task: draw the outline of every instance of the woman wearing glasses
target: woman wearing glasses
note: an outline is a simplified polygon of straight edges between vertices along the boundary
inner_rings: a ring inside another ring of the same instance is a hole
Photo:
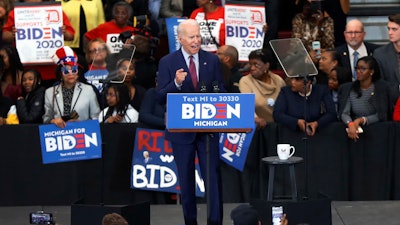
[[[96,95],[94,90],[91,86],[78,81],[78,68],[77,57],[74,51],[69,46],[64,46],[56,51],[52,58],[54,62],[56,62],[61,70],[61,81],[58,85],[48,88],[45,93],[45,113],[43,117],[43,123],[52,123],[61,128],[65,127],[67,121],[97,120],[100,110]]]
[[[348,127],[348,137],[355,141],[359,139],[360,127],[381,121],[386,121],[392,118],[393,107],[397,98],[395,92],[391,91],[386,82],[380,79],[381,75],[377,61],[371,56],[367,56],[359,59],[356,68],[357,80],[351,83],[344,84],[339,87],[338,95],[339,109],[339,115],[341,119]]]
[[[251,52],[248,57],[249,57],[250,74],[241,78],[239,82],[239,88],[241,93],[255,93],[255,121],[257,128],[264,128],[266,124],[273,121],[272,113],[274,104],[277,97],[282,87],[286,86],[285,81],[278,75],[273,73],[269,70],[271,61],[272,61],[271,55],[269,52],[260,49]]]
[[[88,65],[88,71],[85,72],[84,77],[86,78],[87,82],[95,86],[101,94],[103,84],[99,81],[106,79],[109,73],[107,69],[107,64],[106,57],[110,54],[109,50],[106,45],[106,44],[103,40],[99,38],[94,38],[96,39],[91,40],[86,47],[86,51],[85,58]]]

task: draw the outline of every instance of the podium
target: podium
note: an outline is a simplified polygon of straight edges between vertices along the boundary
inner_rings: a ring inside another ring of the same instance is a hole
[[[246,132],[250,132],[253,126],[254,121],[255,101],[255,95],[251,93],[242,94],[236,93],[185,93],[179,94],[171,93],[167,95],[167,116],[166,127],[169,132]]]
[[[254,123],[255,103],[255,95],[251,93],[246,94],[232,93],[169,93],[167,96],[167,116],[166,127],[169,132],[194,132],[213,133],[217,132],[222,133],[246,133],[251,131]],[[206,135],[207,170],[206,193],[207,199],[207,219],[210,218],[210,181],[208,180],[210,177],[210,135]],[[210,220],[207,220],[208,225]]]

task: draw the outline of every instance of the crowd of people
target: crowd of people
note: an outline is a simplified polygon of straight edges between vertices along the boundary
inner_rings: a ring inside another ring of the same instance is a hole
[[[70,122],[86,120],[97,120],[101,123],[141,123],[160,130],[165,128],[166,97],[167,93],[199,93],[199,83],[210,85],[217,80],[222,93],[255,93],[255,109],[254,122],[258,130],[273,122],[280,123],[311,137],[330,123],[341,121],[346,124],[349,139],[357,141],[364,126],[383,121],[400,120],[400,56],[400,14],[388,16],[388,26],[389,44],[380,46],[364,41],[366,35],[362,22],[356,19],[348,21],[342,31],[334,24],[345,16],[348,2],[343,0],[341,17],[335,14],[329,14],[328,0],[324,9],[320,1],[295,1],[302,6],[302,11],[292,17],[292,36],[300,38],[319,72],[317,76],[284,77],[276,74],[272,68],[275,60],[269,47],[250,52],[245,67],[238,63],[238,51],[234,46],[225,44],[224,13],[223,2],[210,0],[197,0],[197,8],[187,1],[172,0],[156,5],[148,4],[144,1],[108,1],[104,4],[99,1],[62,1],[63,17],[62,33],[66,44],[52,55],[53,65],[22,65],[19,55],[26,52],[18,52],[15,43],[15,17],[11,0],[0,3],[2,33],[0,56],[1,87],[0,98],[0,125],[29,123],[42,124],[51,123],[62,129]],[[205,149],[207,134],[191,133],[166,133],[166,137],[172,144],[181,187],[185,224],[196,224],[196,210],[194,192],[194,152],[198,154],[201,171],[205,174]],[[180,24],[177,31],[178,40],[182,46],[179,50],[158,58],[154,54],[157,49],[154,39],[163,33],[163,17],[190,17]],[[215,153],[211,158],[211,177],[212,213],[210,218],[211,224],[222,224],[221,179],[219,172],[218,147],[218,135],[211,135],[211,147]],[[338,42],[338,32],[343,34],[344,43]],[[247,76],[240,72],[240,68],[247,68]],[[314,48],[313,42],[319,42],[319,49]],[[118,45],[111,40],[122,40]],[[23,2],[39,2],[33,0]],[[210,86],[208,92],[214,89]]]

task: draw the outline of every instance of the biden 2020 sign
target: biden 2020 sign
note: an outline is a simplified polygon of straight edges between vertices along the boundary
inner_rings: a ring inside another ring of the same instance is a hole
[[[101,136],[99,124],[97,120],[86,120],[88,121],[74,122],[67,122],[66,127],[62,129],[52,124],[39,126],[39,132],[41,144],[43,164],[92,159],[101,158]]]
[[[172,93],[167,95],[167,129],[191,129],[199,131],[203,129],[207,130],[212,129],[237,129],[252,128],[254,123],[255,98],[254,94],[214,93],[183,93],[178,94]]]

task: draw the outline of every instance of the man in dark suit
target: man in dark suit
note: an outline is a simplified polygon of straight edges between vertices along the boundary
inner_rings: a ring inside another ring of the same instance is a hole
[[[375,49],[380,46],[371,43],[365,42],[364,39],[366,34],[364,30],[364,27],[361,21],[357,19],[354,19],[349,21],[346,25],[346,30],[344,31],[344,35],[346,42],[346,44],[341,45],[336,48],[337,53],[341,56],[341,60],[344,66],[347,70],[353,74],[352,81],[356,80],[355,66],[358,59],[368,55],[372,55]]]
[[[210,225],[222,225],[222,207],[221,178],[219,168],[219,149],[218,134],[187,132],[170,132],[166,131],[165,138],[171,142],[174,157],[177,167],[180,186],[182,206],[186,225],[197,225],[197,214],[195,190],[195,154],[198,156],[201,174],[205,182],[208,180],[209,184],[209,190],[206,190],[210,200],[209,204],[210,214],[208,220]],[[159,68],[158,85],[157,89],[159,102],[165,105],[167,93],[179,93],[216,92],[216,84],[222,92],[226,92],[223,86],[220,64],[217,56],[200,49],[201,44],[200,27],[196,20],[189,19],[184,21],[179,24],[177,32],[179,41],[182,46],[181,49],[169,54],[161,59],[159,63]],[[207,160],[206,145],[207,135],[209,135],[209,164],[210,176],[207,180]]]
[[[388,34],[390,43],[387,44],[375,50],[374,57],[378,62],[380,69],[381,74],[383,79],[387,81],[393,86],[390,86],[400,92],[400,53],[399,55],[400,49],[400,14],[396,14],[388,17],[388,24],[387,26],[388,30]]]

